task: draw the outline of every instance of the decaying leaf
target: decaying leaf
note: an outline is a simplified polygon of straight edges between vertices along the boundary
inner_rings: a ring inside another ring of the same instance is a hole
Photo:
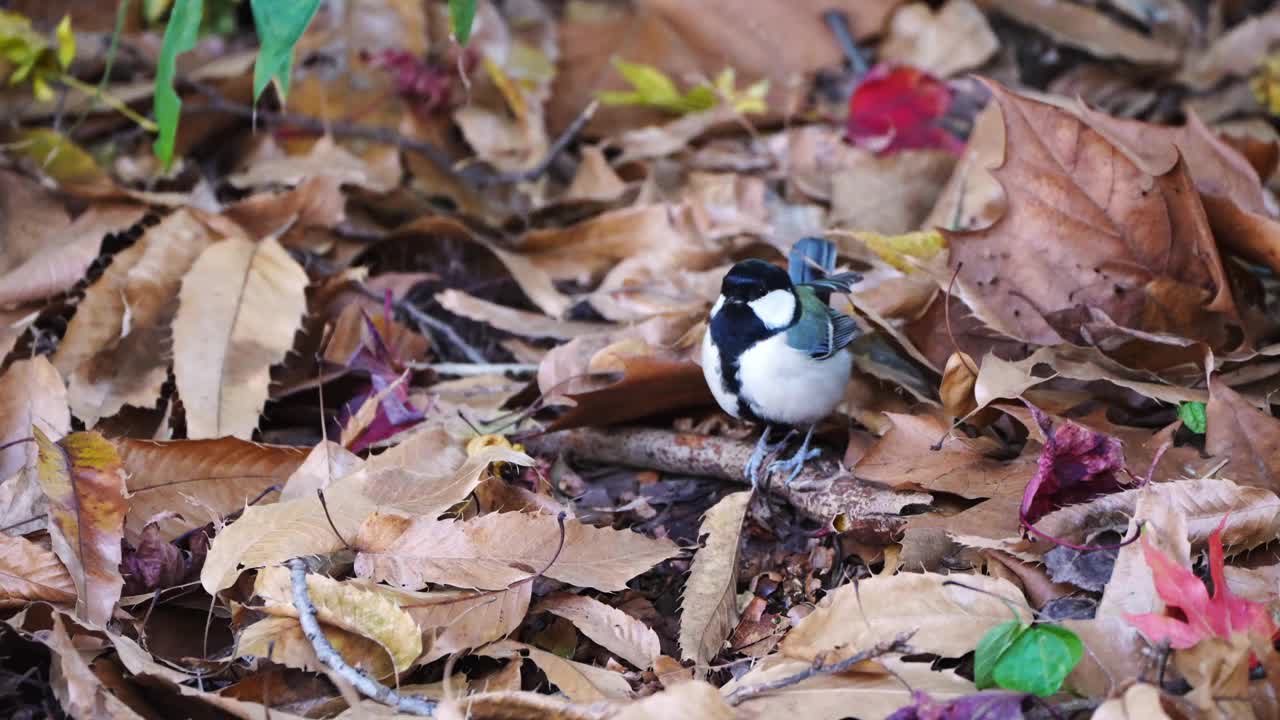
[[[563,520],[564,543],[560,550],[561,523],[551,515],[512,512],[488,514],[466,522],[419,517],[386,547],[363,547],[356,560],[357,575],[415,589],[432,582],[465,588],[500,590],[539,573],[575,586],[609,591],[622,589],[627,581],[662,561],[680,554],[677,546],[668,540],[651,539],[637,533],[585,525],[575,520]]]
[[[0,451],[0,525],[9,533],[20,534],[43,527],[46,505],[46,500],[37,478],[37,462],[39,451],[35,443],[23,442],[37,427],[53,440],[59,439],[71,430],[71,421],[64,384],[58,373],[45,356],[14,362],[0,377],[0,444],[16,443]]]
[[[683,659],[692,659],[699,665],[709,665],[719,653],[736,622],[737,608],[736,597],[742,524],[754,493],[747,491],[728,495],[707,511],[698,534],[707,536],[706,545],[695,554],[689,577],[685,585],[681,616],[679,641]]]
[[[77,590],[76,615],[93,626],[102,627],[110,620],[124,582],[119,570],[126,506],[124,474],[121,461],[114,446],[97,433],[77,432],[54,442],[36,425],[32,429],[39,449],[38,480],[49,500],[50,534],[54,552],[68,569]]]
[[[25,538],[0,535],[0,605],[13,606],[36,600],[58,604],[74,602],[77,596],[77,589],[67,569],[53,552]]]
[[[620,673],[565,659],[559,656],[519,642],[506,640],[488,646],[479,653],[495,657],[523,656],[534,662],[547,676],[550,681],[574,702],[589,703],[615,699],[625,699],[631,697],[631,687]]]
[[[238,237],[230,237],[209,247],[198,258],[183,281],[174,327],[174,371],[186,411],[188,434],[191,439],[214,438],[229,435],[248,439],[257,425],[268,394],[271,366],[281,361],[291,346],[305,310],[306,274],[273,237],[257,243]]]
[[[629,662],[637,668],[646,669],[652,666],[656,657],[661,654],[659,639],[656,633],[642,622],[619,610],[588,596],[561,593],[544,599],[534,608],[534,612],[547,612],[569,620],[586,636]]]
[[[1206,426],[1205,449],[1213,456],[1227,460],[1221,475],[1243,484],[1280,492],[1280,421],[1263,411],[1215,377],[1210,383],[1211,396],[1206,408]]]

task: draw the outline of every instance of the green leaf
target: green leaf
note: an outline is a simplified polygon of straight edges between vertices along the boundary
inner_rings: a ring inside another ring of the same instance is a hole
[[[995,687],[996,683],[993,676],[994,670],[1001,657],[1030,626],[1024,625],[1018,620],[1011,620],[989,630],[979,643],[975,652],[974,681],[979,690]]]
[[[599,92],[598,97],[605,105],[645,105],[677,113],[688,113],[711,109],[720,102],[714,89],[706,85],[699,85],[682,94],[672,80],[655,67],[638,63],[630,63],[614,57],[613,65],[633,89],[629,91],[613,91]]]
[[[178,55],[194,48],[203,12],[203,0],[176,0],[166,28],[158,61],[155,85],[155,111],[159,134],[153,146],[154,151],[166,170],[171,166],[181,106],[181,100],[174,88],[173,83],[176,73],[176,60]]]
[[[160,19],[171,7],[173,0],[144,0],[142,5],[144,20],[150,25],[157,23]]]
[[[994,683],[1005,689],[1033,694],[1043,698],[1056,693],[1066,677],[1083,657],[1083,644],[1073,632],[1063,627],[1049,624],[1038,624],[1026,629],[999,658],[993,672]]]
[[[71,15],[65,15],[55,30],[58,44],[57,57],[59,64],[63,70],[69,67],[76,54],[76,46],[75,37],[71,25]]]
[[[261,48],[255,63],[253,97],[256,102],[269,83],[274,80],[282,98],[287,97],[295,47],[320,6],[322,0],[251,0],[255,26]]]
[[[449,0],[449,13],[452,32],[460,46],[466,46],[469,41],[477,8],[477,0]]]
[[[1178,417],[1188,429],[1197,434],[1205,434],[1207,427],[1206,405],[1202,402],[1184,402],[1179,406],[1178,413]]]

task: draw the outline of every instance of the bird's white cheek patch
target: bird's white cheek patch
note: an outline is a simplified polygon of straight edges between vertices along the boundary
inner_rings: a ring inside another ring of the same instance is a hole
[[[718,298],[711,309],[710,313],[710,317],[713,318],[716,316],[723,307],[725,303],[725,299],[723,295],[718,297]]]
[[[779,329],[789,326],[796,310],[796,299],[793,293],[787,290],[773,290],[761,297],[748,303],[755,314],[769,329]]]

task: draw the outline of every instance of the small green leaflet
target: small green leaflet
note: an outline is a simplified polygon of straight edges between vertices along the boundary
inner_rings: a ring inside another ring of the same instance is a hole
[[[1202,402],[1184,402],[1179,406],[1178,413],[1179,418],[1187,429],[1197,434],[1204,434],[1207,428],[1206,405]]]
[[[295,47],[320,6],[322,0],[251,0],[255,29],[260,41],[260,50],[255,63],[253,96],[256,103],[269,83],[274,80],[282,98],[287,97]]]
[[[155,83],[155,111],[159,134],[153,146],[155,153],[166,170],[171,164],[182,101],[172,85],[176,74],[176,56],[194,48],[203,13],[203,0],[176,0],[165,32],[158,62]]]
[[[449,0],[449,11],[452,32],[459,45],[466,46],[469,41],[476,13],[477,5],[477,0]]]
[[[644,105],[682,114],[707,110],[716,106],[719,100],[711,86],[699,85],[684,93],[680,92],[672,80],[655,67],[639,63],[630,63],[614,57],[613,65],[633,89],[629,91],[602,91],[597,95],[605,105]]]
[[[975,684],[980,689],[999,687],[1009,690],[1034,694],[1043,697],[1056,693],[1067,676],[1082,658],[1084,649],[1081,641],[1073,632],[1060,626],[1049,624],[1024,625],[1015,620],[1001,624],[989,631],[979,644],[975,653]]]

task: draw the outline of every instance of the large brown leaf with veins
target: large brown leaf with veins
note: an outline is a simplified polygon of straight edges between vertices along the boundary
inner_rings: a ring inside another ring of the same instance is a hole
[[[1153,176],[1105,136],[1075,116],[1053,106],[1015,95],[996,83],[990,85],[1002,111],[1006,130],[1005,162],[993,172],[1008,197],[1008,212],[991,227],[976,231],[947,233],[951,243],[950,267],[958,270],[957,285],[973,311],[996,329],[1036,344],[1053,344],[1062,340],[1061,333],[1100,313],[1121,326],[1154,333],[1168,333],[1203,341],[1218,349],[1239,345],[1237,312],[1204,211],[1185,163],[1179,160],[1165,173]]]

